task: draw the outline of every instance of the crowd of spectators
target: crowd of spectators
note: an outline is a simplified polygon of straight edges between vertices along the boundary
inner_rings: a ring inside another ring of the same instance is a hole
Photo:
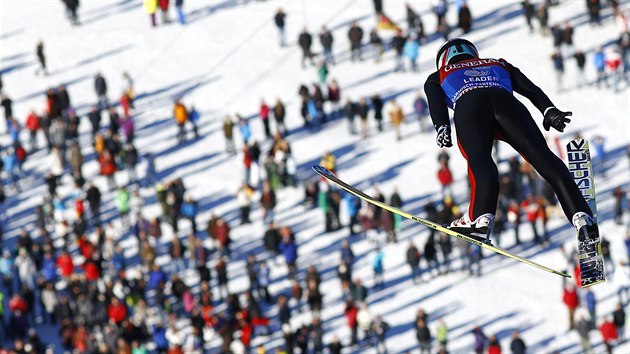
[[[199,228],[200,205],[185,185],[185,178],[162,177],[155,168],[155,156],[136,150],[136,97],[132,77],[126,72],[121,74],[122,91],[113,95],[102,72],[94,74],[94,103],[84,115],[78,113],[64,84],[47,90],[42,108],[24,117],[14,117],[10,95],[0,82],[1,103],[11,144],[1,149],[0,217],[11,219],[4,204],[30,187],[23,164],[42,149],[47,172],[36,180],[48,188],[39,205],[33,208],[34,222],[22,226],[18,239],[0,243],[0,345],[17,353],[41,353],[54,342],[62,347],[47,350],[83,353],[157,353],[265,352],[264,345],[252,348],[254,338],[282,332],[281,352],[339,352],[345,347],[387,352],[386,340],[390,327],[383,315],[371,311],[367,295],[385,289],[385,243],[397,243],[404,223],[397,215],[365,203],[319,179],[300,180],[286,122],[289,115],[281,97],[261,101],[257,115],[248,118],[237,113],[225,115],[222,124],[226,156],[242,161],[242,186],[233,193],[239,208],[239,221],[215,213]],[[388,129],[383,118],[388,117],[397,140],[402,140],[406,112],[413,112],[423,133],[429,132],[427,103],[419,92],[410,108],[401,106],[394,97],[382,97],[380,93],[355,98],[342,95],[342,84],[328,77],[331,68],[345,58],[334,51],[335,37],[325,25],[317,36],[323,50],[321,57],[312,50],[313,38],[305,27],[296,42],[302,51],[302,67],[309,63],[317,68],[317,83],[299,85],[300,113],[305,128],[318,129],[331,120],[346,118],[350,135],[359,134],[364,139]],[[352,337],[325,342],[326,324],[321,315],[326,291],[321,286],[322,276],[316,266],[302,261],[295,232],[276,217],[280,192],[287,188],[304,188],[304,206],[322,210],[325,234],[348,228],[348,238],[341,242],[336,270],[342,292],[343,313]],[[501,192],[493,240],[500,246],[502,234],[513,232],[516,244],[550,245],[547,221],[557,212],[557,202],[551,189],[526,162],[515,156],[508,161],[508,171],[501,176]],[[349,61],[382,60],[387,50],[394,51],[394,72],[418,72],[419,48],[434,34],[424,27],[420,14],[409,4],[405,4],[406,29],[394,24],[384,13],[382,1],[374,1],[378,24],[367,32],[355,21],[347,29]],[[480,249],[432,230],[422,247],[409,240],[405,256],[414,283],[424,283],[450,272],[461,271],[480,277],[483,254]],[[623,339],[629,287],[619,290],[620,303],[612,314],[605,314],[597,328],[596,300],[592,292],[578,290],[574,283],[565,283],[563,299],[569,311],[569,328],[578,332],[584,352],[590,352],[589,332],[598,328],[608,350]],[[553,58],[562,90],[562,59],[573,56],[582,74],[587,54],[574,48],[571,22],[548,26],[550,0],[536,6],[524,0],[523,9],[530,29],[535,29],[532,19],[537,17],[542,35],[551,34],[555,50]],[[617,49],[597,50],[592,57],[598,73],[593,85],[610,84],[619,90],[621,78],[628,79],[630,37],[625,17],[610,0],[621,33]],[[444,224],[460,216],[458,204],[466,202],[452,191],[454,180],[447,153],[440,153],[435,174],[442,193],[422,207],[426,218]],[[431,317],[420,307],[414,323],[419,351],[447,353],[448,327],[444,319]],[[457,26],[447,23],[448,1],[439,0],[432,9],[437,21],[435,32],[440,38],[476,29],[467,1],[456,1]],[[201,138],[201,113],[178,96],[172,106],[178,141],[183,144],[189,139],[189,125],[195,139]],[[232,230],[251,223],[252,210],[261,210],[264,228],[256,241],[264,252],[243,254],[232,246]],[[367,238],[375,247],[371,258],[372,280],[353,274],[356,257],[352,249],[353,240]],[[472,330],[475,353],[501,353],[498,338],[479,327]],[[143,4],[155,28],[159,8],[163,25],[170,23],[169,0],[145,0]],[[235,294],[229,266],[244,256],[248,289]],[[285,32],[287,13],[279,8],[273,20],[278,30],[280,48],[287,47]],[[374,187],[374,198],[403,209],[404,197],[395,189],[387,197]],[[627,271],[630,261],[612,260],[605,237],[602,246],[612,273]],[[601,25],[600,1],[588,0],[588,11],[592,25]],[[143,208],[149,199],[144,191],[152,191],[160,208],[157,216],[146,216]],[[514,353],[526,353],[526,346],[518,331],[513,331],[509,349]],[[625,194],[621,187],[615,191],[617,221],[623,222]],[[79,1],[64,1],[72,25],[78,25]],[[35,47],[41,73],[48,75],[43,40]],[[338,170],[334,153],[325,151],[319,164],[333,171]],[[83,165],[91,158],[99,162],[98,174],[85,174]],[[296,327],[291,317],[308,310],[310,321]],[[264,135],[256,137],[250,126],[251,119],[261,119]],[[522,240],[519,231],[523,222],[531,227],[533,240]],[[182,0],[174,2],[180,24],[187,23]],[[292,284],[282,291],[271,291],[270,284],[280,279]],[[578,267],[573,254],[566,255],[570,267]],[[128,244],[137,245],[137,255],[128,253]],[[392,34],[390,44],[381,33],[389,29]],[[81,132],[89,132],[90,143],[86,145]],[[83,116],[90,127],[82,128]],[[104,189],[98,178],[107,181]]]

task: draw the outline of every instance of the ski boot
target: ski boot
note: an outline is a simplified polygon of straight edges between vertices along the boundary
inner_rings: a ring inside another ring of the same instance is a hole
[[[491,245],[490,235],[494,224],[494,215],[487,213],[480,216],[474,221],[471,221],[468,212],[461,217],[453,221],[447,228],[456,232],[461,233],[478,241]]]
[[[581,277],[581,287],[588,287],[605,281],[604,262],[601,247],[601,242],[598,227],[596,222],[589,214],[582,212],[577,212],[572,219],[572,225],[577,229],[578,245],[578,254]]]

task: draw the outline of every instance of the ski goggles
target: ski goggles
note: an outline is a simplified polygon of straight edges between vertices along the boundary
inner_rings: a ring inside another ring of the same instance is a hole
[[[476,58],[480,57],[475,47],[469,44],[465,43],[457,43],[450,46],[444,50],[441,54],[438,59],[438,69],[439,69],[450,63],[451,59],[452,59],[460,55],[466,54]]]

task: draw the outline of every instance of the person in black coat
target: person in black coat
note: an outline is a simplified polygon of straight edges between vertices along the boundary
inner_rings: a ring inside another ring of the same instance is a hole
[[[298,93],[301,99],[301,110],[300,110],[303,121],[305,126],[308,126],[309,122],[308,105],[308,103],[310,99],[310,94],[308,89],[306,85],[302,84],[299,88]]]
[[[12,100],[7,95],[3,95],[1,96],[0,97],[0,105],[3,107],[4,111],[4,117],[7,123],[7,126],[9,126],[9,122],[12,117],[13,117],[12,108]]]
[[[620,344],[626,340],[625,334],[626,314],[623,307],[621,303],[617,303],[615,310],[612,314],[613,318],[613,322],[618,331],[619,335],[619,340]]]
[[[93,105],[91,110],[88,114],[87,116],[90,122],[92,128],[91,133],[92,131],[92,137],[93,141],[101,126],[101,121],[102,117],[97,105]]]
[[[66,10],[67,16],[70,21],[72,25],[78,25],[80,24],[77,13],[80,2],[79,0],[63,0],[66,6]]]
[[[107,95],[107,84],[105,79],[100,72],[95,75],[94,80],[94,86],[96,94],[97,94],[98,100],[99,109],[103,109],[109,106]]]
[[[312,39],[312,35],[308,31],[305,26],[303,30],[300,34],[298,38],[298,43],[302,51],[302,63],[301,61],[302,68],[305,68],[305,60],[308,58],[313,66],[315,65],[313,58],[313,55],[311,51]]]
[[[578,69],[578,88],[582,87],[584,85],[585,81],[585,73],[584,73],[586,58],[584,53],[580,50],[576,50],[573,55],[574,59],[575,58]]]
[[[557,88],[557,92],[561,92],[562,90],[562,84],[564,73],[564,60],[562,55],[559,50],[556,50],[552,56],[551,57],[553,64],[554,69],[556,73]]]
[[[463,33],[467,33],[470,32],[472,25],[473,20],[472,17],[470,10],[467,4],[463,3],[460,9],[458,16],[458,27],[462,29]]]
[[[523,13],[526,19],[526,21],[530,31],[530,33],[533,32],[533,28],[532,19],[534,17],[535,9],[533,4],[531,4],[529,0],[524,0],[521,4],[523,9]]]
[[[406,263],[410,266],[411,270],[411,276],[414,284],[419,280],[421,275],[419,266],[421,258],[421,254],[415,245],[411,242],[410,242],[406,252]]]
[[[284,47],[285,45],[285,23],[286,15],[282,9],[283,8],[279,8],[276,13],[274,17],[274,22],[277,28],[278,28],[279,36],[279,41],[280,47]]]
[[[589,15],[589,23],[592,25],[600,25],[600,16],[601,4],[600,0],[587,0],[586,2]]]
[[[86,191],[86,199],[89,205],[92,221],[95,225],[99,225],[100,216],[101,194],[100,190],[92,183],[88,183],[88,187]]]
[[[383,125],[382,123],[383,119],[383,115],[382,111],[384,106],[384,104],[379,94],[375,94],[371,99],[372,105],[372,107],[374,111],[374,119],[376,120],[377,124],[377,128],[379,132],[383,132]]]
[[[44,52],[44,45],[43,41],[40,40],[37,44],[36,49],[36,55],[40,64],[40,68],[37,69],[35,73],[37,76],[42,71],[44,75],[48,74],[46,66],[46,58]]]
[[[354,124],[354,119],[356,115],[356,104],[349,99],[351,98],[347,98],[346,100],[346,104],[344,106],[344,112],[348,120],[349,128],[349,133],[352,135],[356,134],[356,132]]]
[[[281,236],[277,227],[276,223],[272,221],[269,226],[268,230],[264,233],[263,242],[264,247],[267,252],[269,258],[275,259],[278,256],[279,252],[278,248],[281,241]]]
[[[438,264],[437,263],[437,252],[433,235],[427,239],[427,241],[424,246],[424,256],[427,263],[427,271],[432,278],[433,276],[433,269],[437,268]]]
[[[57,95],[59,104],[62,114],[66,114],[67,110],[71,107],[71,101],[68,93],[65,87],[63,84],[58,87],[57,91]]]
[[[340,342],[339,338],[335,335],[332,340],[328,347],[331,354],[341,354],[342,350],[344,347],[342,343]]]
[[[569,21],[565,21],[562,28],[561,32],[562,40],[563,44],[569,47],[570,51],[573,47],[573,39],[574,29],[571,25]]]
[[[554,48],[559,49],[562,43],[563,39],[563,33],[559,26],[560,25],[553,25],[550,30],[551,30],[552,39],[553,45]]]
[[[369,107],[365,98],[360,98],[359,102],[356,107],[356,112],[360,119],[361,130],[361,134],[362,138],[367,138],[369,134],[368,119]]]
[[[351,60],[354,61],[358,58],[361,62],[362,58],[362,49],[363,29],[358,25],[356,21],[353,21],[351,26],[348,32],[348,37],[350,41],[351,47]]]
[[[543,3],[544,4],[541,4],[537,12],[537,17],[539,21],[541,34],[546,37],[548,31],[548,27],[549,15],[547,5]]]
[[[334,38],[330,30],[327,29],[326,26],[322,26],[322,29],[319,35],[319,39],[322,46],[324,54],[325,62],[334,65],[334,58],[333,54],[332,47],[334,40]]]
[[[377,348],[377,353],[387,353],[387,349],[385,344],[387,333],[390,329],[390,325],[382,319],[381,315],[377,315],[374,320],[371,326],[371,330],[373,335],[373,341],[376,342],[372,344]]]
[[[281,324],[282,325],[286,325],[290,324],[291,314],[291,310],[289,306],[287,298],[283,295],[279,295],[278,300],[278,317]]]
[[[431,334],[425,320],[421,319],[416,319],[416,337],[418,341],[420,349],[421,354],[427,353],[427,354],[431,352]]]
[[[376,28],[375,28],[370,31],[369,38],[369,40],[371,47],[374,52],[376,57],[375,62],[379,63],[384,52],[384,47],[382,38],[380,37]]]
[[[524,342],[520,336],[519,332],[515,330],[512,334],[512,340],[510,344],[510,349],[513,354],[525,354],[527,349],[525,342]]]
[[[391,45],[395,52],[395,59],[396,63],[395,67],[394,72],[403,71],[403,49],[406,42],[406,36],[403,35],[402,31],[398,30],[396,34],[392,39]]]
[[[375,13],[378,16],[382,14],[383,14],[383,0],[373,0],[373,2]]]
[[[405,3],[406,13],[406,17],[408,29],[409,32],[414,31],[420,21],[420,18],[416,11],[413,9],[409,3]]]

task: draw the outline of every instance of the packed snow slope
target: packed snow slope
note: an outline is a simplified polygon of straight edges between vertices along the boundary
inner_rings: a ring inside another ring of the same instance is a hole
[[[235,225],[238,206],[234,196],[242,181],[242,158],[225,155],[221,124],[225,114],[251,115],[255,139],[264,140],[262,125],[256,115],[261,97],[272,103],[279,96],[287,105],[290,142],[301,181],[315,177],[310,169],[326,150],[337,155],[339,176],[370,193],[377,183],[386,197],[397,187],[409,212],[420,213],[425,202],[439,198],[434,132],[422,133],[411,109],[415,95],[434,68],[434,55],[442,40],[433,34],[436,22],[428,1],[411,2],[420,13],[430,38],[420,46],[419,73],[393,73],[393,54],[388,51],[380,64],[371,59],[351,64],[346,33],[352,20],[357,20],[367,33],[376,24],[371,0],[275,1],[258,2],[216,1],[185,1],[189,23],[152,27],[140,1],[82,1],[80,11],[81,27],[70,27],[60,1],[8,0],[0,2],[0,67],[5,91],[13,98],[15,115],[22,123],[30,109],[43,110],[46,88],[65,83],[77,110],[82,116],[96,100],[92,78],[99,70],[109,82],[111,100],[119,95],[124,70],[135,79],[137,147],[142,154],[154,153],[160,180],[182,177],[190,192],[200,203],[199,225],[205,226],[211,212],[227,216]],[[487,335],[496,334],[504,350],[508,350],[512,331],[519,329],[531,353],[580,353],[578,333],[568,331],[567,311],[562,302],[562,279],[500,256],[487,254],[483,262],[483,276],[477,279],[459,271],[430,280],[427,273],[421,284],[413,285],[404,256],[409,240],[423,246],[429,231],[406,220],[398,244],[384,244],[386,289],[371,291],[368,300],[371,314],[382,314],[392,328],[386,343],[391,353],[416,350],[414,321],[417,308],[422,307],[431,315],[429,324],[433,332],[439,316],[448,324],[450,353],[471,353],[474,326],[481,325]],[[613,188],[629,183],[629,163],[625,151],[630,141],[629,89],[623,84],[620,92],[588,86],[577,90],[574,59],[566,59],[565,91],[555,92],[551,38],[529,33],[518,1],[470,1],[470,6],[475,22],[467,37],[476,44],[483,57],[504,57],[545,90],[560,109],[573,111],[572,122],[559,138],[566,144],[578,131],[586,138],[602,135],[609,151],[606,177],[596,178],[602,234],[611,241],[614,259],[623,260],[627,227],[613,224]],[[300,68],[301,53],[296,44],[298,33],[306,26],[314,36],[314,51],[321,52],[316,34],[324,24],[334,32],[337,64],[329,67],[330,77],[339,81],[343,97],[358,98],[378,93],[389,99],[395,97],[407,112],[402,141],[397,141],[390,126],[378,134],[371,119],[371,136],[366,140],[348,133],[345,120],[335,120],[316,130],[303,129],[299,111],[298,85],[317,81],[315,67]],[[276,214],[280,224],[292,226],[298,238],[300,270],[313,263],[323,274],[325,342],[329,342],[334,334],[349,339],[336,270],[340,241],[348,237],[347,229],[325,234],[322,211],[304,208],[302,188],[281,190]],[[595,80],[592,55],[596,47],[614,42],[619,34],[608,9],[603,10],[604,25],[591,28],[583,1],[565,1],[550,10],[550,24],[572,21],[576,46],[587,52],[587,81]],[[23,228],[34,229],[32,210],[47,190],[40,176],[47,171],[44,152],[32,155],[25,166],[30,175],[25,191],[9,200],[8,218],[2,221],[10,240]],[[255,207],[252,224],[233,228],[235,259],[229,266],[232,292],[246,290],[245,253],[262,251],[262,212]],[[575,234],[564,219],[556,216],[549,222],[553,243],[545,249],[536,246],[514,247],[511,251],[554,268],[562,269],[567,265],[560,246],[575,248]],[[177,143],[171,103],[178,97],[201,112],[202,139],[181,146]],[[374,244],[363,238],[352,239],[358,259],[354,271],[371,287]],[[599,301],[598,314],[610,314],[617,302],[616,289],[629,279],[618,273],[609,281],[593,289]],[[467,185],[465,162],[455,147],[449,150],[457,200],[465,208]],[[288,47],[280,48],[272,17],[279,6],[286,11]],[[92,156],[83,171],[91,179],[99,172],[84,120],[82,142],[85,156]],[[36,77],[35,44],[44,40],[50,75]],[[272,294],[288,291],[285,266],[274,267]],[[385,0],[385,12],[394,20],[404,24],[404,2]],[[140,190],[147,203],[144,213],[149,216],[160,214],[152,187]],[[273,348],[284,342],[278,330],[272,336],[255,338],[254,343]],[[129,237],[123,241],[128,256],[137,254],[136,241]],[[294,329],[311,319],[308,312],[293,316]],[[500,245],[510,248],[514,242],[511,231],[506,231]],[[591,332],[597,353],[604,350],[598,331]],[[515,154],[509,146],[501,145],[499,155],[502,160]],[[538,123],[543,119],[531,104],[525,103]],[[454,4],[448,14],[448,23],[456,23]],[[530,240],[529,227],[522,226],[522,239]],[[110,195],[103,210],[114,210]],[[616,352],[630,353],[630,343]],[[104,189],[106,182],[95,176],[96,183]]]

